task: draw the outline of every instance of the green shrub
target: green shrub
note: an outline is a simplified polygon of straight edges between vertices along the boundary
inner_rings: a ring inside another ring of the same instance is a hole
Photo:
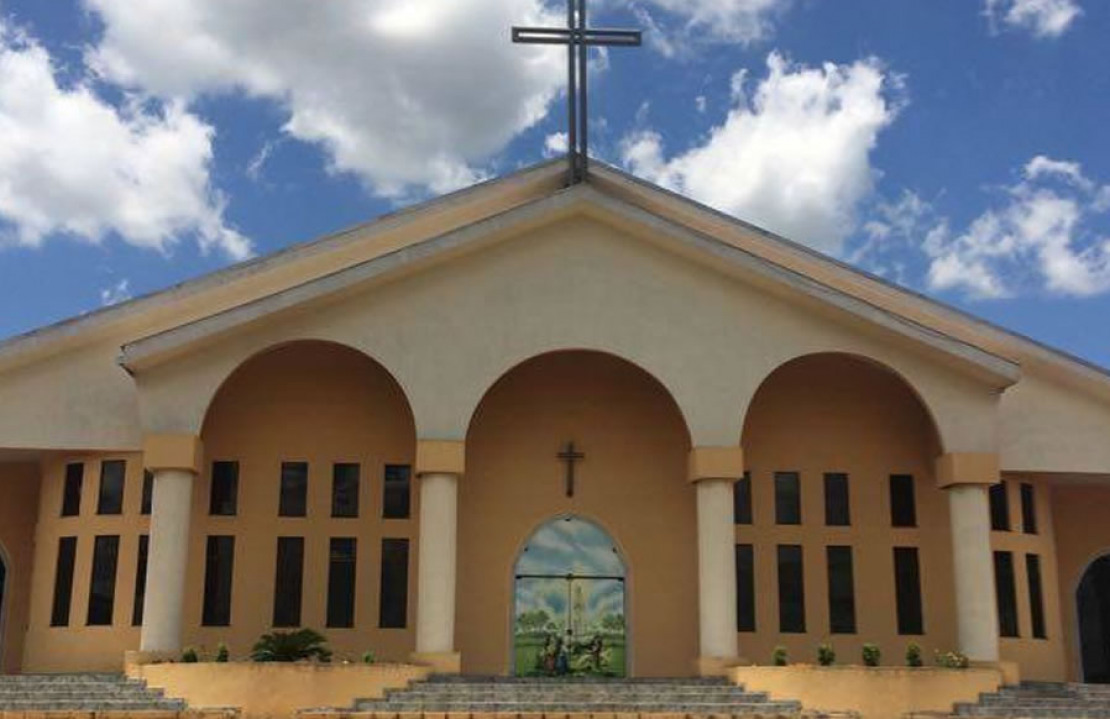
[[[782,646],[776,646],[773,652],[773,662],[774,666],[787,666],[788,662],[788,658],[787,649]]]
[[[920,646],[917,644],[912,642],[907,646],[905,658],[907,666],[912,667],[919,667],[923,666]]]
[[[366,664],[374,664],[376,660],[375,654],[372,650],[368,650],[362,654],[362,662]]]
[[[824,644],[820,644],[817,649],[817,660],[820,666],[830,666],[835,663],[836,655],[835,651],[831,644],[826,643]]]
[[[184,663],[197,663],[199,660],[197,651],[194,648],[190,647],[184,650],[181,657],[181,661]]]
[[[935,662],[937,666],[949,669],[967,669],[970,664],[969,658],[965,655],[957,651],[951,651],[942,653],[937,651],[935,655]]]
[[[227,663],[230,657],[229,648],[224,642],[219,643],[215,660],[218,663]]]
[[[868,643],[863,645],[862,650],[862,659],[865,666],[872,667],[876,667],[880,665],[881,657],[881,652],[877,644]]]
[[[322,662],[330,661],[332,654],[326,645],[326,638],[314,630],[308,628],[290,632],[274,632],[262,635],[252,648],[251,659],[257,662],[292,662],[309,659],[316,659]]]

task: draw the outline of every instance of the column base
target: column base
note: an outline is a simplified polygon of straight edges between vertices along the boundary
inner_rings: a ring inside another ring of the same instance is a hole
[[[702,677],[729,676],[729,670],[733,667],[745,664],[745,660],[739,657],[699,657],[694,661],[696,675]]]
[[[125,650],[123,662],[125,675],[131,678],[137,678],[140,667],[147,664],[170,663],[180,660],[180,652],[158,651]]]
[[[1021,680],[1020,666],[1017,662],[1011,661],[979,661],[971,660],[970,667],[977,668],[994,669],[999,671],[1002,676],[1002,683],[1005,685],[1019,685]]]
[[[410,655],[410,661],[415,664],[430,667],[434,674],[461,674],[461,653],[455,652],[415,652]]]

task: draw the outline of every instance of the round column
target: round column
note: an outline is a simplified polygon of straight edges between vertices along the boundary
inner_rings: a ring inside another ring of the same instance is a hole
[[[953,563],[958,631],[959,650],[974,661],[995,662],[999,661],[999,636],[992,553],[990,542],[990,524],[988,486],[981,484],[958,484],[947,488],[950,510],[950,519],[953,547]]]
[[[738,642],[736,612],[735,534],[732,515],[733,497],[733,479],[706,478],[696,482],[698,548],[700,663],[704,666],[703,673],[711,670],[705,665],[716,663],[723,667],[738,657]]]
[[[418,591],[416,637],[416,651],[418,655],[451,654],[454,650],[454,635],[457,539],[457,475],[450,473],[428,473],[420,476],[420,510],[418,572]]]
[[[140,648],[142,652],[176,653],[181,652],[184,599],[194,472],[182,469],[156,469],[154,473],[150,538]]]

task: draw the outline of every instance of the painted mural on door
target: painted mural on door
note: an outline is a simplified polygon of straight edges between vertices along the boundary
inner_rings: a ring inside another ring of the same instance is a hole
[[[596,524],[577,517],[568,516],[556,519],[544,525],[533,534],[520,554],[515,567],[513,641],[513,673],[519,676],[599,676],[622,677],[626,674],[625,566],[612,538]]]

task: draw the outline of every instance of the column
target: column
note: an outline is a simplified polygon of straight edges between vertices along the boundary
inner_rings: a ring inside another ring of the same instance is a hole
[[[461,655],[455,650],[454,635],[456,603],[457,525],[457,485],[463,471],[464,446],[462,442],[448,441],[419,441],[416,471],[420,485],[419,542],[418,547],[416,641],[414,661],[430,665],[438,673],[458,673],[461,669]]]
[[[738,662],[738,636],[736,616],[735,530],[733,520],[733,484],[743,473],[743,456],[740,447],[696,447],[690,453],[690,480],[696,484],[699,596],[699,657],[697,661],[698,673],[704,675],[718,674]]]
[[[200,467],[202,454],[199,439],[191,435],[151,435],[144,440],[144,465],[154,473],[148,561],[140,647],[141,652],[177,654],[181,651],[183,618],[194,478]]]
[[[959,650],[973,661],[994,663],[999,661],[999,636],[992,552],[990,538],[989,485],[999,482],[998,455],[975,453],[949,453],[938,459],[937,481],[947,491],[949,499]]]

